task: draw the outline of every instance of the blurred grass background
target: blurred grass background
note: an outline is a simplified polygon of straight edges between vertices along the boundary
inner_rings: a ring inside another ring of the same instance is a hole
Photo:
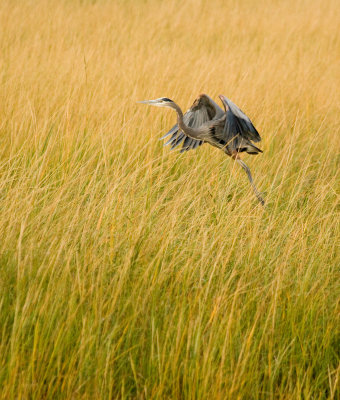
[[[0,11],[0,398],[10,399],[339,399],[340,364],[339,271],[339,200],[340,10],[337,0],[155,1],[1,0]],[[135,101],[167,96],[186,110],[201,91],[215,98],[222,92],[247,112],[262,136],[263,155],[245,157],[260,191],[266,192],[267,208],[260,208],[244,172],[219,150],[206,145],[184,154],[169,151],[157,139],[177,121],[173,111],[137,105]]]

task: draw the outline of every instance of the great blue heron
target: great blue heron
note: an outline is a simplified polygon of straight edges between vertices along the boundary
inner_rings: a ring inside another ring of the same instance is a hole
[[[224,106],[224,112],[207,94],[201,94],[194,102],[190,109],[184,115],[181,109],[173,100],[164,97],[152,100],[138,102],[160,107],[168,107],[173,109],[177,112],[178,122],[162,139],[171,135],[170,139],[164,144],[170,144],[172,150],[183,142],[181,152],[196,148],[204,143],[208,143],[220,149],[239,163],[246,172],[249,180],[258,199],[263,206],[264,201],[254,184],[250,170],[246,164],[240,158],[240,153],[244,152],[255,155],[263,152],[251,142],[260,142],[261,137],[250,120],[231,100],[222,95],[219,96]]]

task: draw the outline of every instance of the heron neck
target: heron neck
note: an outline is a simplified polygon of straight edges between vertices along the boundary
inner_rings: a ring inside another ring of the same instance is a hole
[[[198,138],[198,134],[197,130],[190,127],[184,122],[183,113],[180,107],[175,103],[171,104],[177,113],[177,117],[178,123],[179,128],[187,135],[193,138]]]

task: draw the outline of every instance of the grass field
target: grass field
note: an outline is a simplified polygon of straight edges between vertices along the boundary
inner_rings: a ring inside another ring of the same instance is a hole
[[[340,8],[337,0],[273,0],[160,1],[1,0],[0,11],[0,399],[340,399],[340,256],[339,252],[340,78]],[[201,91],[216,99],[220,92],[230,98],[249,115],[262,136],[263,155],[244,157],[268,203],[265,209],[258,204],[242,168],[209,144],[187,153],[170,152],[158,139],[177,121],[173,110],[148,107],[135,102],[164,96],[174,99],[185,111]]]

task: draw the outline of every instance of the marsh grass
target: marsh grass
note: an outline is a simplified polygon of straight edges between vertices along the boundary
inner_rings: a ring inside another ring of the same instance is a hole
[[[339,8],[336,1],[156,1],[30,1],[2,0],[0,6],[0,286],[0,383],[2,399],[93,399],[97,398],[180,399],[334,399],[339,397],[339,100]],[[259,206],[243,171],[220,152],[208,145],[184,154],[170,152],[157,140],[176,120],[172,111],[137,105],[135,101],[163,96],[175,99],[185,110],[199,93],[226,94],[251,117],[262,136],[263,155],[246,158],[260,191],[266,192],[267,208]]]

